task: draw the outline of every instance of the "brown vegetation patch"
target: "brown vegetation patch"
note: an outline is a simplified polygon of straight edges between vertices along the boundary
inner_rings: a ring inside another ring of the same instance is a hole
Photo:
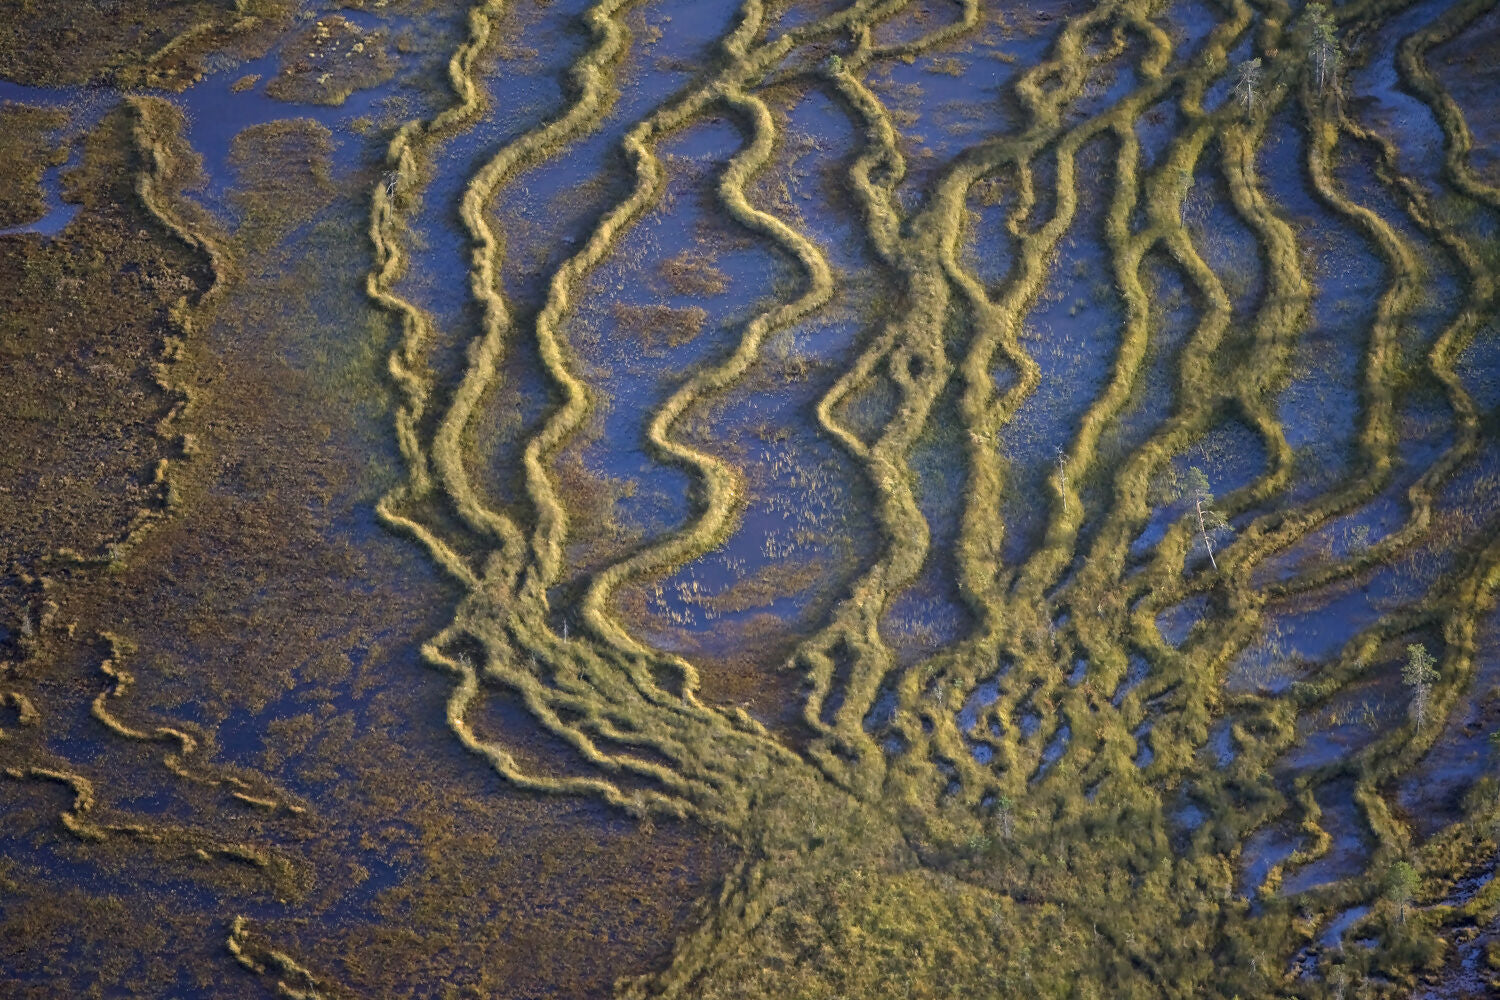
[[[216,0],[126,0],[106,6],[81,0],[64,0],[43,4],[33,0],[0,0],[0,77],[41,86],[110,82],[123,86],[154,86],[178,91],[202,77],[213,57],[235,60],[261,55],[298,8],[294,0],[246,0],[231,4]]]
[[[332,199],[333,187],[330,178],[330,159],[334,140],[326,127],[310,119],[290,119],[252,126],[239,133],[232,142],[230,160],[240,179],[232,200],[240,215],[239,237],[255,248],[264,248],[287,235],[296,226],[308,222]]]
[[[283,50],[279,72],[267,85],[266,95],[282,101],[339,106],[354,92],[383,84],[395,75],[397,61],[390,48],[388,33],[384,30],[367,32],[338,14],[322,18],[288,40]]]
[[[172,331],[168,312],[182,296],[201,291],[206,281],[201,262],[146,212],[133,191],[138,164],[124,107],[111,114],[87,139],[84,164],[66,178],[69,196],[83,202],[80,212],[55,240],[28,234],[0,239],[0,284],[8,298],[0,314],[0,366],[8,374],[0,383],[0,435],[8,444],[0,453],[0,523],[6,524],[0,556],[8,565],[26,564],[65,549],[92,556],[118,538],[139,508],[162,502],[152,480],[167,447],[154,430],[170,403],[156,380],[165,338]]]
[[[676,348],[691,342],[701,333],[707,320],[707,311],[700,307],[674,307],[655,304],[637,305],[616,302],[612,308],[614,318],[620,329],[641,339],[647,355],[661,356],[667,348]]]
[[[663,283],[672,293],[683,296],[712,296],[721,294],[728,289],[728,276],[715,266],[712,257],[695,251],[685,251],[662,261],[659,266],[659,275]]]

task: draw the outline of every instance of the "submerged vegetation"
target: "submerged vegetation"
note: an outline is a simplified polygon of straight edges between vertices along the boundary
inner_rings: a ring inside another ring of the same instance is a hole
[[[47,496],[41,449],[6,460],[34,482],[8,533],[0,756],[11,787],[62,786],[61,827],[75,839],[206,865],[232,970],[299,997],[432,992],[356,956],[373,939],[388,963],[480,995],[505,995],[503,969],[460,970],[460,942],[513,955],[503,895],[479,873],[509,857],[496,817],[577,802],[602,804],[639,856],[640,894],[696,836],[726,846],[714,873],[680,877],[704,899],[670,919],[670,891],[641,922],[676,941],[613,970],[619,997],[1336,997],[1462,996],[1500,983],[1500,787],[1488,738],[1500,727],[1495,353],[1500,183],[1476,153],[1476,104],[1437,60],[1495,17],[1492,0],[1057,4],[1030,9],[885,0],[657,7],[624,0],[528,7],[478,0],[431,51],[445,73],[439,93],[397,74],[414,36],[333,16],[295,30],[264,93],[309,111],[248,124],[224,144],[233,190],[205,185],[188,122],[166,96],[131,94],[91,125],[65,191],[83,210],[60,239],[97,252],[79,264],[34,232],[1,244],[36,317],[4,350],[40,370],[52,348],[136,388],[118,399],[7,386],[18,436],[49,423],[63,478]],[[158,626],[148,615],[219,530],[248,568],[231,609],[193,618],[166,663],[269,629],[297,668],[132,669]],[[194,789],[169,823],[131,820],[52,718],[66,704]],[[66,114],[7,110],[28,137],[9,212],[36,219],[46,153]],[[130,488],[76,490],[90,426],[121,429],[93,476]],[[133,275],[108,338],[88,325],[109,273]],[[504,71],[551,58],[563,83],[550,106]],[[389,692],[363,703],[373,645],[398,646]],[[347,99],[395,79],[419,93],[333,119]],[[334,522],[371,511],[401,542],[353,530],[336,546]],[[334,840],[423,869],[373,876]],[[349,918],[329,898],[370,881],[373,916]],[[338,147],[357,134],[380,146],[369,162],[334,171]],[[304,608],[276,582],[338,576]],[[129,708],[141,686],[191,724]],[[370,802],[344,808],[351,767],[371,784]],[[420,551],[445,579],[416,578],[398,551]],[[317,660],[332,636],[362,651],[334,665]],[[409,781],[408,742],[433,773],[430,788]],[[97,679],[81,704],[72,663],[87,661]],[[458,764],[428,744],[454,737]],[[268,593],[291,625],[261,614]]]

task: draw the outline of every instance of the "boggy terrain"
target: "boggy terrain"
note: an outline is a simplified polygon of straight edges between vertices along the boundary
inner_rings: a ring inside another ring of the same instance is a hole
[[[983,4],[484,1],[453,16],[415,2],[297,15],[253,53],[203,20],[204,80],[182,89],[111,48],[115,80],[159,89],[5,90],[18,139],[0,263],[8,270],[4,624],[0,961],[25,996],[129,990],[148,995],[779,997],[1466,997],[1500,989],[1500,784],[1493,773],[1500,720],[1499,326],[1500,188],[1487,90],[1500,18],[1492,2]]]

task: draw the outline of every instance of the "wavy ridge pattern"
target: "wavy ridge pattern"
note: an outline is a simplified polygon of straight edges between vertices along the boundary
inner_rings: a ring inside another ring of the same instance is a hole
[[[481,3],[452,69],[456,103],[432,122],[408,125],[391,145],[392,184],[373,193],[371,295],[403,323],[391,371],[405,394],[396,429],[411,477],[380,506],[386,521],[416,537],[467,591],[452,623],[425,646],[426,658],[456,676],[447,721],[461,741],[511,782],[540,791],[591,795],[634,812],[693,817],[734,837],[748,855],[665,973],[620,985],[623,995],[709,995],[770,954],[822,869],[881,872],[887,892],[910,892],[955,937],[978,933],[985,907],[1064,951],[1038,996],[1082,981],[1127,995],[1280,995],[1290,980],[1257,956],[1290,956],[1326,915],[1379,897],[1385,869],[1409,859],[1434,887],[1464,868],[1452,840],[1485,824],[1497,806],[1486,799],[1442,836],[1420,843],[1390,804],[1389,785],[1417,768],[1476,672],[1476,631],[1493,606],[1500,552],[1492,517],[1414,598],[1352,630],[1343,646],[1282,689],[1242,690],[1229,682],[1290,600],[1313,600],[1438,544],[1447,487],[1476,460],[1482,417],[1454,367],[1493,311],[1495,273],[1471,235],[1441,218],[1422,182],[1401,173],[1395,141],[1365,123],[1318,71],[1320,31],[1357,38],[1407,7],[1387,0],[1343,4],[1327,15],[1278,3],[1225,2],[1194,52],[1178,53],[1165,4],[1106,0],[1059,23],[1049,54],[1012,84],[1022,124],[959,152],[914,197],[902,197],[909,140],[869,80],[873,68],[957,45],[984,22],[978,2],[912,41],[876,46],[873,31],[909,5],[861,0],[780,34],[767,33],[759,0],[746,0],[715,61],[691,84],[624,132],[628,190],[553,274],[529,331],[517,324],[499,290],[503,244],[484,217],[497,192],[602,123],[630,43],[613,1],[584,15],[595,43],[570,71],[574,99],[565,112],[500,149],[469,182],[461,212],[473,246],[469,282],[484,315],[463,375],[439,415],[419,359],[436,331],[423,312],[391,291],[403,264],[401,209],[445,130],[468,127],[484,110],[474,72],[492,8]],[[900,296],[814,407],[817,429],[858,463],[872,500],[880,551],[786,664],[806,680],[799,742],[739,709],[710,703],[694,663],[642,640],[616,607],[624,584],[660,579],[724,546],[736,530],[747,487],[742,470],[679,434],[697,407],[743,382],[775,331],[797,327],[829,303],[839,282],[822,247],[746,193],[779,151],[771,91],[797,82],[834,94],[863,139],[847,165],[847,191],[869,247]],[[797,286],[745,322],[727,352],[696,367],[645,420],[650,457],[688,473],[694,506],[685,524],[590,575],[569,615],[552,606],[574,531],[553,462],[598,405],[567,334],[584,283],[663,196],[667,167],[654,150],[667,137],[726,110],[747,138],[722,171],[717,202],[741,230],[797,263]],[[1318,295],[1294,218],[1262,175],[1268,135],[1283,120],[1297,121],[1306,185],[1329,220],[1357,235],[1382,270],[1382,289],[1361,345],[1353,466],[1344,478],[1293,504],[1301,470],[1280,410]],[[1047,378],[1029,328],[1090,197],[1104,198],[1102,241],[1122,316],[1099,387],[1072,417],[1049,474],[1044,527],[1031,549],[1010,565],[1000,498],[1018,479],[1015,437]],[[1391,485],[1403,452],[1401,342],[1423,290],[1426,272],[1410,233],[1445,255],[1464,276],[1466,299],[1425,345],[1422,364],[1451,418],[1452,440],[1407,486],[1402,524],[1357,553],[1277,576],[1277,560],[1367,505]],[[965,483],[953,561],[971,622],[960,639],[907,666],[892,651],[885,614],[935,555],[914,455],[946,391],[957,393]],[[489,509],[476,489],[464,434],[496,386],[508,341],[533,336],[554,397],[521,462],[529,516]],[[1422,640],[1440,650],[1427,723],[1398,721],[1337,760],[1291,769],[1308,721],[1371,677],[1401,644]],[[1500,201],[1466,164],[1473,139],[1423,58],[1491,5],[1463,2],[1403,42],[1391,56],[1446,135],[1444,183],[1491,210]],[[1245,427],[1265,457],[1217,500],[1234,533],[1208,560],[1204,524],[1158,496],[1158,485],[1233,426]],[[1123,455],[1107,454],[1104,438],[1138,404],[1159,332],[1147,264],[1164,260],[1188,289],[1194,318],[1174,361],[1171,405]],[[468,715],[490,686],[507,690],[591,772],[543,772],[472,727]],[[1255,245],[1264,289],[1242,317],[1190,211],[1206,180]],[[1010,276],[992,289],[960,257],[975,185],[1002,181],[1017,191],[1006,227],[1018,246]],[[1346,785],[1369,844],[1356,870],[1284,896],[1279,887],[1333,856],[1329,796]],[[1247,889],[1239,873],[1259,832],[1294,829],[1296,846]],[[1148,167],[1135,123],[1169,101],[1181,125]],[[1400,220],[1361,200],[1342,163],[1366,155]],[[986,976],[1036,975],[1022,949],[990,936]],[[1352,975],[1412,966],[1391,930],[1374,958],[1341,958]],[[894,396],[875,432],[856,429],[848,408],[879,383]],[[1212,808],[1213,822],[1173,834],[1169,792]],[[1260,60],[1259,93],[1244,102],[1226,96],[1249,51]],[[875,902],[840,896],[831,939],[863,923]],[[1162,617],[1197,602],[1205,609],[1184,639],[1168,640]],[[1080,175],[1080,157],[1100,145],[1113,152],[1105,178]],[[422,519],[420,504],[436,498],[459,512],[459,527]],[[1217,765],[1206,750],[1216,726],[1227,732],[1233,764]],[[1421,927],[1434,936],[1460,915],[1435,908]],[[1500,893],[1485,891],[1463,913],[1494,914]],[[1125,871],[1135,871],[1133,889],[1098,898]],[[934,872],[962,872],[949,893],[933,889]],[[1134,83],[1099,103],[1100,78]],[[1158,928],[1145,941],[1124,923]]]

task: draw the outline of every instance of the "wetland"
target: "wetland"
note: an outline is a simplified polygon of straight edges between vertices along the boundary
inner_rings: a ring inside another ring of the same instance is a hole
[[[1500,102],[1500,10],[1494,0],[1037,0],[173,0],[0,0],[0,988],[3,997],[582,998],[1475,998],[1500,990]]]

